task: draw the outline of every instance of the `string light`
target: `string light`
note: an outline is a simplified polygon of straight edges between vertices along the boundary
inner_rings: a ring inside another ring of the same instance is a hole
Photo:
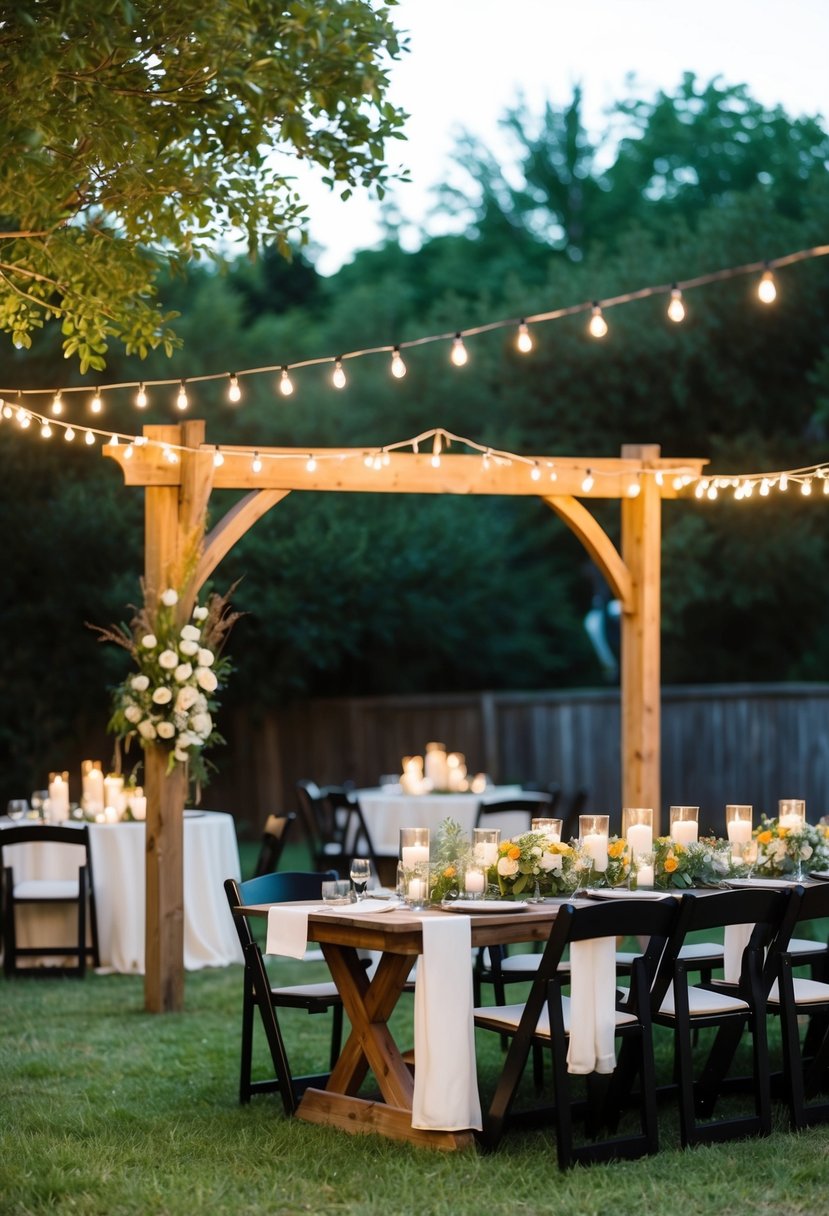
[[[629,498],[635,498],[639,496],[641,492],[641,484],[637,481],[629,483],[627,490],[627,494]]]
[[[347,380],[343,365],[342,360],[339,356],[335,361],[334,367],[331,378],[333,386],[339,390],[346,386]]]
[[[128,460],[133,458],[133,444],[128,444],[125,449],[124,454],[124,458]]]
[[[468,353],[464,343],[463,338],[460,333],[456,333],[453,342],[450,357],[452,364],[457,367],[464,366],[468,361]]]
[[[597,338],[605,337],[609,329],[603,316],[601,307],[596,303],[594,303],[591,312],[591,316],[588,327],[590,335]]]
[[[237,404],[241,399],[241,391],[236,373],[231,373],[229,377],[229,383],[227,395],[229,401],[233,404]]]
[[[99,389],[96,388],[90,403],[90,409],[93,414],[100,414],[102,411],[102,401]]]
[[[279,384],[279,390],[282,395],[286,397],[290,396],[294,390],[294,386],[289,374],[287,365],[283,365],[281,369]]]
[[[58,391],[54,396],[51,408],[52,414],[55,416],[60,416],[63,412],[64,408],[60,391]]]
[[[140,409],[145,409],[148,402],[147,394],[143,382],[139,384],[139,385],[135,400],[136,407]]]
[[[434,437],[433,444],[433,448],[431,460],[432,467],[439,468],[441,464],[441,452],[442,448],[440,431],[436,431]]]
[[[804,480],[801,485],[801,494],[805,496],[809,496],[811,494],[812,490],[811,480]]]
[[[188,408],[188,399],[185,382],[182,378],[176,400],[176,407],[182,412]]]
[[[541,478],[541,472],[540,468],[536,462],[533,466],[530,473],[531,479],[538,482]]]
[[[533,350],[534,344],[533,338],[529,331],[526,321],[522,319],[519,324],[516,339],[516,347],[519,352],[523,354],[529,353]]]
[[[668,305],[667,312],[669,319],[676,323],[681,323],[684,319],[686,314],[681,291],[675,284],[671,290],[671,297]]]
[[[256,451],[253,459],[251,467],[253,472],[258,474],[262,468],[262,462],[258,451]]]
[[[112,434],[107,445],[107,446],[111,448],[115,448],[119,447],[119,440],[117,434]]]
[[[488,449],[483,452],[482,457],[482,467],[484,471],[488,471],[490,467],[491,459],[491,453],[489,449]]]
[[[759,300],[765,304],[771,304],[776,300],[777,292],[775,281],[771,270],[767,268],[762,275],[757,290]]]
[[[581,484],[581,488],[584,493],[588,493],[594,486],[594,478],[590,469],[588,467],[586,474]]]
[[[90,430],[86,430],[84,437],[84,441],[87,446],[93,446],[95,442],[95,437],[94,433]]]
[[[217,468],[221,467],[224,463],[224,457],[217,444],[213,458],[213,465]]]
[[[786,492],[788,485],[788,478],[786,473],[782,473],[779,479],[779,490],[782,492]]]
[[[399,347],[395,346],[393,349],[391,363],[391,375],[397,379],[401,379],[406,375],[407,367],[401,355]]]
[[[306,472],[312,473],[316,471],[317,467],[317,462],[313,455],[310,455],[306,463]]]
[[[46,439],[50,438],[52,434],[52,430],[50,425],[48,421],[44,421],[41,426],[40,432],[41,438]]]
[[[72,427],[68,425],[64,432],[64,438],[66,442],[72,442],[75,437],[75,433]]]

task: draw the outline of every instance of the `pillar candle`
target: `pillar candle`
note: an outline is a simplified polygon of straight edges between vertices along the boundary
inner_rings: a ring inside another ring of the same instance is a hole
[[[780,827],[791,832],[800,832],[803,828],[804,821],[798,814],[785,814],[780,816],[778,822]]]
[[[466,871],[465,880],[465,891],[471,895],[483,893],[485,884],[485,875],[479,870],[470,869]]]
[[[84,772],[82,778],[82,792],[84,802],[91,805],[104,805],[104,780],[101,768],[92,766],[88,771]]]
[[[652,828],[649,824],[636,823],[629,826],[627,832],[627,842],[633,855],[637,856],[651,852],[653,847],[653,837]]]
[[[587,833],[583,839],[583,846],[588,855],[592,858],[593,865],[597,872],[606,872],[608,865],[608,837],[600,833]]]
[[[652,888],[654,885],[654,866],[649,864],[645,864],[637,867],[636,874],[636,879],[637,887],[644,888]]]
[[[429,859],[429,850],[428,846],[411,845],[409,846],[403,846],[401,850],[401,860],[405,869],[412,870],[419,863],[428,863]]]
[[[425,900],[427,893],[427,885],[425,880],[420,878],[412,878],[408,884],[408,898],[414,901],[421,901]]]
[[[61,821],[68,818],[69,810],[69,796],[68,783],[62,774],[54,774],[49,784],[49,816],[54,821]]]
[[[733,819],[728,822],[727,827],[728,839],[733,844],[737,844],[741,846],[750,841],[752,836],[752,825],[750,821],[746,819]]]
[[[671,827],[671,837],[675,843],[685,845],[697,842],[698,838],[698,823],[694,820],[675,820]]]

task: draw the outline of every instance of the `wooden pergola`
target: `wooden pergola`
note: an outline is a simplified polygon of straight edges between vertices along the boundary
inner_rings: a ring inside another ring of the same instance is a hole
[[[223,464],[215,464],[216,445],[205,443],[205,423],[193,420],[177,425],[145,426],[143,446],[107,446],[103,452],[119,464],[127,485],[145,487],[145,581],[149,598],[171,584],[186,552],[201,541],[196,572],[178,605],[182,624],[189,620],[197,593],[224,557],[253,524],[292,491],[494,495],[540,497],[572,530],[603,574],[621,607],[621,805],[660,807],[660,628],[661,500],[678,496],[673,475],[678,468],[696,479],[705,461],[698,459],[662,459],[659,445],[624,445],[619,458],[535,456],[539,468],[555,467],[556,479],[532,480],[526,462],[483,462],[480,455],[443,453],[436,469],[430,453],[391,451],[381,470],[365,467],[365,450],[260,448],[261,469],[253,469],[250,448],[222,446]],[[166,775],[167,751],[157,744],[145,750],[145,789],[147,794],[145,1006],[150,1012],[175,1011],[183,1008],[183,810],[188,787],[181,764]],[[621,501],[621,545],[618,549],[582,500],[615,498]],[[208,506],[213,488],[249,491],[205,534]],[[586,467],[594,478],[591,487],[584,488]],[[315,457],[316,467],[309,471],[309,457]]]

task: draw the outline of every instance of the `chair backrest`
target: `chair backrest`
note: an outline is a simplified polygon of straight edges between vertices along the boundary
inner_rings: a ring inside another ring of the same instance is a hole
[[[80,865],[86,866],[88,890],[92,888],[92,865],[88,826],[84,824],[73,826],[34,823],[18,825],[0,830],[0,869],[4,868],[3,854],[4,848],[32,843],[44,843],[68,845],[84,850],[85,856]]]
[[[321,883],[338,877],[336,871],[330,870],[323,872],[300,872],[294,871],[272,872],[241,882],[231,878],[224,881],[224,888],[244,953],[253,941],[247,918],[236,913],[237,908],[258,904],[276,903],[298,900],[321,900]]]
[[[551,812],[557,808],[561,800],[562,790],[560,784],[557,782],[542,783],[538,782],[522,782],[521,788],[523,793],[543,793],[549,795],[551,799]]]
[[[291,812],[283,816],[269,815],[264,826],[262,842],[254,871],[254,878],[276,870],[292,825],[296,820],[296,814]]]
[[[484,826],[488,817],[509,814],[521,815],[525,821],[525,826],[520,830],[530,830],[531,820],[536,817],[551,817],[554,806],[554,799],[552,794],[546,791],[526,792],[519,795],[483,797],[478,804],[475,826]]]
[[[763,970],[763,985],[767,990],[776,974],[776,963],[768,959],[765,953],[774,941],[776,950],[785,949],[796,919],[802,888],[793,888],[785,890],[761,889],[718,890],[699,894],[683,893],[675,928],[662,954],[652,988],[653,1008],[660,1006],[674,977],[674,969],[682,946],[689,933],[749,924],[754,926],[746,950],[753,952]],[[740,986],[747,978],[743,969]]]

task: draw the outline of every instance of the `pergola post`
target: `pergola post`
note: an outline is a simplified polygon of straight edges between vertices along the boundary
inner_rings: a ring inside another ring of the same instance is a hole
[[[622,612],[621,633],[621,749],[623,806],[653,807],[654,813],[654,832],[659,833],[661,812],[660,793],[660,666],[661,490],[654,476],[640,477],[640,490],[636,496],[623,498],[621,508],[622,538],[622,558],[630,576],[632,597],[631,610]],[[622,458],[642,461],[644,467],[660,459],[659,445],[623,445]]]
[[[144,781],[147,799],[146,840],[145,1007],[148,1012],[179,1012],[184,1004],[183,877],[183,813],[187,792],[187,775],[179,763],[167,774],[167,750],[158,745],[145,748]],[[208,453],[175,451],[180,447],[196,448],[204,442],[205,423],[196,421],[177,426],[147,426],[144,434],[151,440],[169,444],[181,463],[181,472],[176,485],[147,484],[145,492],[145,587],[148,604],[153,605],[165,587],[179,584],[184,574],[182,564],[187,557],[192,563],[198,556],[211,486],[211,462]],[[190,619],[195,591],[192,586],[185,588],[178,609],[181,625]]]

